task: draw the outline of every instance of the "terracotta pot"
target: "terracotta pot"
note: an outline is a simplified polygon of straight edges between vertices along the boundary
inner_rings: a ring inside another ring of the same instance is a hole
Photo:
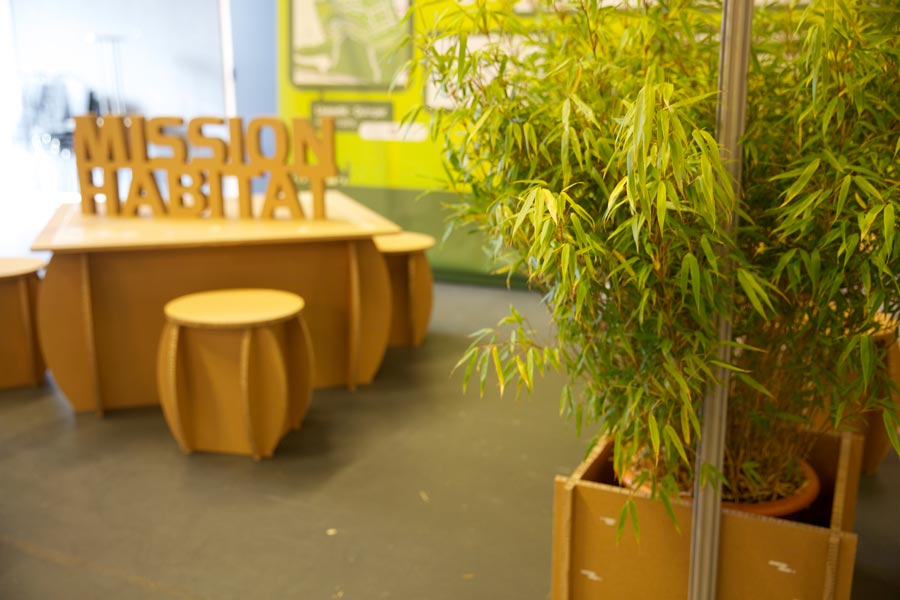
[[[820,490],[820,481],[818,475],[808,462],[801,459],[800,464],[805,476],[804,481],[793,495],[776,500],[750,503],[721,502],[723,508],[772,517],[784,517],[798,512],[810,506],[817,497]],[[635,489],[633,483],[636,478],[633,472],[628,470],[619,479],[622,486],[631,489]],[[638,490],[649,495],[651,491],[651,486],[650,482],[645,482]],[[685,497],[684,500],[691,501],[691,497]]]

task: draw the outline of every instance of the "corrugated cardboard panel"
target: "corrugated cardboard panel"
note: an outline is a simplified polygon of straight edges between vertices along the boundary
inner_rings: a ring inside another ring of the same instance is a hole
[[[47,268],[38,301],[38,315],[40,343],[44,357],[52,370],[55,383],[64,393],[76,411],[101,410],[98,399],[94,349],[93,317],[91,307],[89,258],[85,255],[55,255]]]
[[[580,482],[574,491],[572,521],[570,578],[571,584],[571,598],[653,598],[659,600],[683,600],[686,594],[688,580],[690,508],[685,505],[673,507],[683,532],[678,534],[662,506],[643,498],[635,498],[640,529],[640,542],[636,541],[629,524],[620,541],[616,543],[616,525],[619,513],[629,494],[620,488]]]
[[[763,598],[774,600],[820,599],[825,597],[826,588],[832,584],[827,581],[827,566],[832,533],[829,529],[730,511],[723,511],[722,522],[719,573],[719,597],[737,600],[749,600]],[[851,573],[855,552],[840,552],[845,543],[850,543],[855,551],[856,535],[836,531],[835,543],[839,544],[838,560],[850,561]]]
[[[673,524],[661,503],[638,497],[614,484],[609,461],[611,446],[593,454],[576,472],[600,479],[601,483],[576,479],[570,501],[566,493],[566,480],[557,478],[554,530],[554,600],[621,598],[683,599],[687,592],[690,547],[691,507],[685,503],[673,504],[679,531]],[[818,440],[814,463],[824,471],[823,489],[829,502],[835,497],[842,498],[843,507],[835,511],[834,528],[822,527],[725,510],[722,516],[719,598],[730,600],[780,599],[789,600],[849,599],[857,540],[855,535],[841,530],[841,525],[852,523],[861,454],[861,439],[847,435],[843,444],[844,460],[840,461],[842,447],[839,435],[827,435]],[[635,539],[629,523],[621,540],[616,541],[616,526],[621,509],[629,496],[635,499],[640,528],[640,542]],[[566,527],[564,503],[571,501],[569,531],[561,531]],[[837,477],[839,463],[845,472]],[[844,486],[835,493],[835,482]],[[567,556],[568,565],[560,563]]]
[[[24,275],[20,277],[0,280],[0,388],[34,385],[36,381],[37,369],[35,363],[36,345],[31,315],[31,299],[28,288],[33,286],[29,280],[38,278],[34,275]]]
[[[821,490],[819,496],[801,520],[818,525],[827,526],[848,532],[853,531],[864,441],[861,436],[851,433],[826,432],[814,435],[815,441],[808,459],[820,478]]]
[[[571,550],[571,535],[572,531],[571,520],[572,487],[567,485],[567,478],[557,475],[554,482],[553,540],[552,545],[552,553],[553,559],[551,575],[551,594],[553,599],[564,599],[569,597],[569,580],[568,576]]]

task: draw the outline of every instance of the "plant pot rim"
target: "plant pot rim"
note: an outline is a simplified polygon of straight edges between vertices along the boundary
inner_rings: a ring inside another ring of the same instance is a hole
[[[799,463],[804,475],[804,481],[792,495],[780,499],[758,502],[721,502],[722,508],[769,517],[784,517],[798,512],[810,506],[818,496],[821,488],[820,478],[813,467],[805,459],[799,459]],[[649,494],[651,490],[650,483],[646,482],[636,490],[631,484],[635,478],[633,472],[628,469],[620,479],[620,483],[625,488]],[[679,498],[687,502],[692,502],[692,496]]]

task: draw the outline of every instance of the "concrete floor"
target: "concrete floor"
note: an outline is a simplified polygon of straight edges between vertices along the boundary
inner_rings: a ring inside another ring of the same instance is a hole
[[[318,390],[301,431],[286,436],[273,459],[256,464],[249,458],[197,454],[187,457],[179,452],[157,407],[116,412],[102,419],[90,414],[75,416],[55,389],[0,391],[0,599],[171,598],[433,599],[542,600],[549,591],[552,488],[553,475],[568,473],[581,459],[586,442],[557,416],[558,381],[545,381],[533,397],[498,399],[493,390],[484,398],[460,392],[460,376],[449,373],[468,342],[465,334],[497,321],[512,302],[539,323],[545,318],[533,294],[438,284],[430,335],[422,348],[390,350],[375,384],[358,391]],[[892,455],[876,477],[863,480],[857,527],[860,537],[854,599],[900,599],[900,462]]]

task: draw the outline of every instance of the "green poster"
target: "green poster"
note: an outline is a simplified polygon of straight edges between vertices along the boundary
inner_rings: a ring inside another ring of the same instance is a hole
[[[407,229],[428,233],[441,240],[445,228],[443,204],[454,197],[446,192],[425,194],[441,187],[443,175],[440,146],[428,136],[429,110],[438,110],[441,102],[432,89],[429,93],[421,75],[404,67],[417,56],[408,41],[413,20],[404,20],[410,0],[281,0],[279,7],[279,104],[283,117],[302,116],[315,120],[326,115],[335,118],[337,162],[340,174],[329,186],[338,188]],[[428,255],[438,275],[480,279],[490,270],[478,234],[467,232],[453,235]],[[413,123],[401,124],[403,117],[427,101],[428,106]]]

